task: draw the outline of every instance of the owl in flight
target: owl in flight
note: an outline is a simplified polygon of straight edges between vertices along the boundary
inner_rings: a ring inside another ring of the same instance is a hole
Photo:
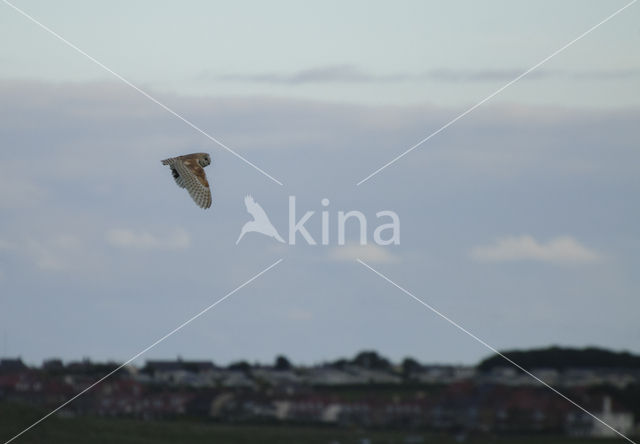
[[[197,205],[205,209],[210,207],[212,202],[211,193],[204,169],[207,166],[212,162],[209,153],[194,153],[162,160],[162,164],[170,167],[172,175],[179,187],[186,188],[192,198]]]

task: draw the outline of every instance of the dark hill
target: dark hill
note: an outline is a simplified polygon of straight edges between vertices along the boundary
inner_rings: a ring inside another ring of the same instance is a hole
[[[527,350],[529,351],[514,350],[501,352],[507,357],[527,370],[538,368],[551,368],[559,370],[564,370],[568,368],[608,368],[640,369],[640,356],[633,355],[628,352],[618,352],[592,347],[582,349],[574,348],[550,347],[550,348]],[[477,367],[481,371],[489,371],[493,368],[511,366],[508,362],[499,355],[494,355],[480,362]]]

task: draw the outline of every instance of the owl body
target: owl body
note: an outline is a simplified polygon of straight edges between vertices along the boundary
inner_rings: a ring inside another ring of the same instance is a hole
[[[170,167],[173,178],[178,186],[187,190],[194,201],[200,207],[205,209],[210,207],[212,202],[210,186],[203,168],[211,164],[211,159],[209,153],[194,153],[162,160],[162,164]]]

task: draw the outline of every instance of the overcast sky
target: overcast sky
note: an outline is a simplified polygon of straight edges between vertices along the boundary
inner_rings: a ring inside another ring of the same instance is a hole
[[[627,3],[623,2],[567,1],[550,3],[533,1],[360,3],[325,2],[303,7],[296,2],[160,3],[148,1],[107,3],[18,1],[14,4],[283,183],[281,187],[6,5],[0,4],[0,260],[0,353],[35,363],[50,357],[125,360],[282,257],[284,261],[140,358],[212,359],[221,364],[240,359],[267,362],[282,352],[295,362],[314,363],[373,348],[397,361],[408,355],[426,362],[475,363],[490,351],[355,261],[358,257],[496,348],[593,345],[640,353],[640,275],[640,211],[637,204],[640,190],[640,57],[640,6],[633,5],[536,70],[360,186],[356,183]],[[300,236],[289,246],[252,232],[235,246],[242,225],[250,219],[242,199],[249,193],[264,207],[275,227],[287,238],[289,196],[296,195],[297,216],[315,210],[306,227],[319,243],[322,211],[328,211],[331,245],[308,246]],[[210,211],[197,208],[159,160],[196,151],[210,152],[214,162],[206,170],[213,187],[214,202]],[[347,230],[348,246],[337,246],[337,213],[357,209],[367,216],[369,242],[379,222],[375,212],[392,209],[400,218],[400,245],[359,247],[356,227]]]

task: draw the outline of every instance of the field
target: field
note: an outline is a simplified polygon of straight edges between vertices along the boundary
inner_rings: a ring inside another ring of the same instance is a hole
[[[81,444],[100,444],[104,443],[145,444],[179,443],[184,444],[216,443],[227,444],[271,443],[294,444],[300,443],[317,444],[365,444],[378,444],[461,443],[453,437],[413,431],[391,431],[291,426],[223,425],[193,421],[144,421],[124,419],[80,418],[63,418],[52,416],[16,439],[14,443]],[[29,407],[14,405],[0,405],[0,442],[4,442],[42,416],[42,412]],[[512,436],[506,437],[484,437],[469,437],[464,442],[475,444],[509,444],[514,443],[535,444],[539,443],[552,444],[606,444],[624,442],[620,440],[592,440],[545,436],[531,437]]]

